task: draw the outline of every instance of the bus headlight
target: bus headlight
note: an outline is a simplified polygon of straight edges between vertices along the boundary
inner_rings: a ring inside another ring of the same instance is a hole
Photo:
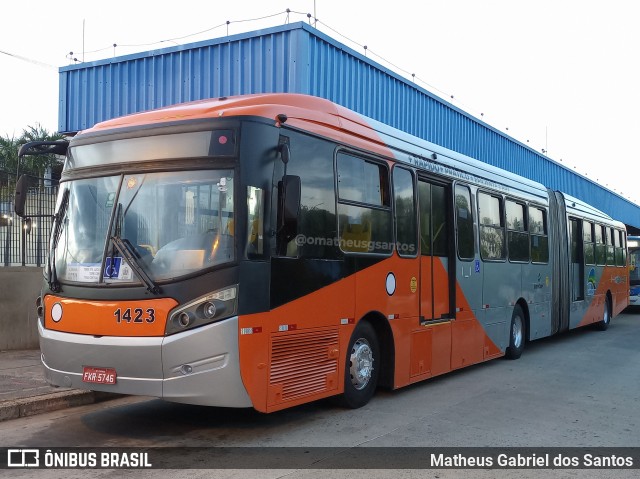
[[[166,335],[173,334],[227,318],[236,314],[237,308],[237,286],[233,286],[210,293],[186,304],[178,308],[171,312],[165,331]]]
[[[202,307],[204,316],[208,319],[211,319],[215,317],[217,310],[215,303],[216,302],[207,301],[209,302],[204,303]]]

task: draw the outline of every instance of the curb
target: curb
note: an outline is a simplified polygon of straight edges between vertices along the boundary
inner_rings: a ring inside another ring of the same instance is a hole
[[[0,402],[0,422],[13,419],[21,418],[72,407],[91,404],[121,397],[124,395],[112,393],[91,391],[70,390],[37,396]]]

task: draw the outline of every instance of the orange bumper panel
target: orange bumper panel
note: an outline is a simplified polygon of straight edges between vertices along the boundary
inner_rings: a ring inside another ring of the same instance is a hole
[[[50,295],[46,295],[44,301],[44,325],[46,329],[64,332],[102,336],[147,337],[154,336],[164,336],[166,323],[170,311],[179,304],[173,299],[168,298],[128,301],[97,301],[68,299]]]

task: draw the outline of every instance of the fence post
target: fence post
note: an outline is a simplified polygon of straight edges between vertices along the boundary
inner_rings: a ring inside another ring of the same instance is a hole
[[[9,266],[10,254],[11,238],[13,226],[13,221],[9,221],[6,227],[5,236],[4,260],[4,266]]]
[[[42,266],[41,265],[42,255],[42,251],[41,238],[42,240],[41,230],[44,223],[43,213],[42,209],[44,195],[43,194],[44,188],[39,185],[38,190],[38,222],[36,226],[36,256],[35,260],[38,267]]]
[[[23,217],[21,220],[21,251],[22,255],[21,260],[22,266],[26,266],[26,237],[25,220]]]

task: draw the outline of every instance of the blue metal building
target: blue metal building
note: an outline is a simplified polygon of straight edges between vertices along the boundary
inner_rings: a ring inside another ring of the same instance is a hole
[[[631,233],[640,233],[640,206],[563,166],[441,99],[415,84],[304,23],[296,23],[249,33],[60,68],[59,132],[72,133],[92,126],[97,122],[127,114],[193,100],[252,93],[281,92],[303,93],[326,98],[362,114],[424,139],[563,191],[583,200],[627,224]]]

